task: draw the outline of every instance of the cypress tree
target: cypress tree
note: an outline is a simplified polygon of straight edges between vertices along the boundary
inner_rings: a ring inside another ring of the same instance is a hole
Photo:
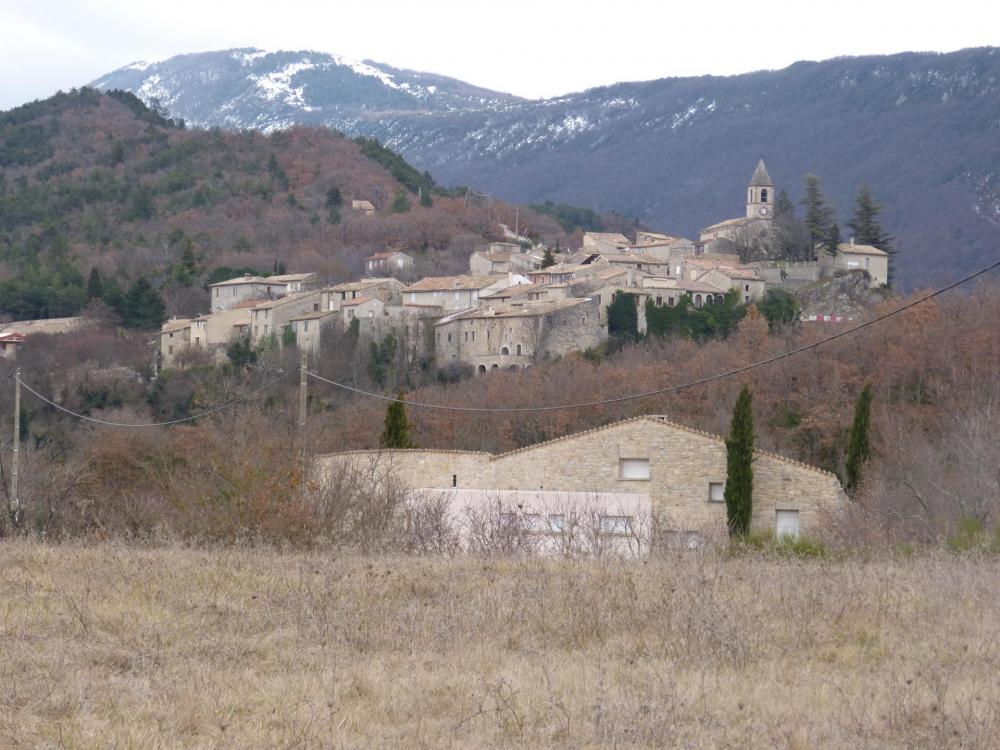
[[[398,393],[396,401],[391,402],[386,411],[384,427],[380,440],[380,447],[390,449],[402,449],[414,447],[410,431],[410,426],[403,401],[403,393]]]
[[[814,253],[816,246],[822,243],[826,243],[830,235],[833,218],[833,211],[827,204],[822,189],[819,177],[813,174],[806,174],[805,196],[802,201],[805,211],[803,221],[809,233],[810,239],[810,254]]]
[[[541,268],[548,268],[552,266],[556,265],[556,260],[550,248],[546,248],[544,252],[542,261]]]
[[[752,465],[754,440],[752,406],[752,395],[748,386],[743,386],[734,409],[729,438],[726,440],[727,456],[727,477],[724,490],[729,533],[731,537],[746,535],[749,531],[752,515],[753,497],[753,470]]]
[[[856,491],[860,483],[863,469],[870,458],[870,412],[873,396],[870,382],[864,386],[856,402],[846,462],[846,490],[852,494]]]

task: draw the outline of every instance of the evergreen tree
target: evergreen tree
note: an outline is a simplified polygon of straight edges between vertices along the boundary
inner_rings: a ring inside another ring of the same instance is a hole
[[[429,190],[425,187],[421,187],[419,190],[420,192],[420,196],[419,205],[422,207],[431,207],[433,203],[432,197]]]
[[[123,326],[132,328],[147,329],[159,328],[167,317],[165,305],[162,298],[145,277],[139,277],[124,296],[121,303],[120,314]]]
[[[248,337],[240,337],[234,341],[227,347],[226,352],[227,357],[234,368],[241,370],[246,368],[256,363],[257,359],[257,353],[253,348]]]
[[[608,317],[608,333],[612,336],[616,336],[626,339],[635,340],[639,338],[638,329],[638,320],[637,299],[635,295],[620,291],[616,291],[612,301],[607,307]]]
[[[333,186],[328,189],[326,195],[326,208],[336,208],[342,206],[343,200],[339,187]]]
[[[830,224],[827,236],[824,241],[824,250],[830,255],[836,255],[839,250],[839,246],[842,241],[841,233],[838,224],[834,222]]]
[[[763,301],[757,305],[758,309],[768,322],[770,330],[774,331],[793,325],[799,318],[801,311],[799,303],[795,296],[787,291],[775,288],[768,290]]]
[[[805,195],[802,201],[805,211],[803,221],[809,233],[810,245],[810,254],[814,255],[816,246],[826,243],[830,235],[833,220],[833,210],[829,207],[823,194],[819,176],[807,173],[806,178]]]
[[[548,268],[552,266],[556,265],[557,262],[552,252],[549,248],[546,248],[544,252],[542,261],[541,268]]]
[[[409,211],[411,207],[409,199],[405,190],[398,187],[389,210],[393,213],[405,213]]]
[[[776,199],[774,209],[774,219],[795,218],[795,210],[794,205],[788,194],[785,190],[781,190]]]
[[[846,488],[849,494],[853,494],[859,486],[864,466],[870,458],[870,410],[873,397],[871,383],[864,386],[856,402],[846,462]]]
[[[734,409],[729,437],[726,441],[727,455],[727,477],[724,489],[728,526],[730,536],[744,536],[749,532],[752,515],[753,501],[753,470],[752,466],[754,443],[752,404],[752,395],[748,386],[743,386]]]
[[[405,449],[415,447],[411,435],[411,430],[403,401],[403,393],[398,393],[396,401],[391,402],[386,411],[383,431],[380,440],[380,447],[388,449]]]
[[[154,214],[154,207],[152,199],[152,195],[149,188],[140,185],[135,190],[132,195],[129,218],[133,220],[147,220],[152,218]]]
[[[95,299],[102,299],[104,296],[104,287],[100,272],[98,268],[94,267],[91,271],[88,279],[86,297],[88,302]]]
[[[341,221],[341,214],[339,210],[336,206],[333,206],[328,209],[327,220],[331,225],[338,225]]]
[[[879,217],[883,207],[876,203],[869,187],[864,183],[859,189],[856,198],[853,216],[847,225],[851,230],[857,244],[869,245],[884,251],[888,254],[888,279],[890,286],[894,275],[894,258],[896,251],[892,244],[894,238],[883,231]]]

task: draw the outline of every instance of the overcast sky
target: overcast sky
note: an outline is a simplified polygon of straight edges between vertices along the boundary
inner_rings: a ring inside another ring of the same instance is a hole
[[[378,2],[211,0],[0,0],[0,109],[88,82],[133,61],[165,59],[175,54],[251,46],[269,50],[319,50],[452,76],[475,84],[528,97],[552,96],[612,82],[704,74],[728,74],[785,66],[797,60],[917,50],[951,51],[965,47],[1000,44],[1000,1],[847,0],[831,3],[769,1],[673,0],[494,0],[382,0]]]

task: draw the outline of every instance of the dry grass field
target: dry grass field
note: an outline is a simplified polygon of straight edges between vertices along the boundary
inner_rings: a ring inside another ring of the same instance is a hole
[[[1000,746],[1000,560],[930,553],[903,559],[810,560],[690,554],[646,561],[372,558],[240,549],[139,548],[120,545],[63,546],[0,541],[0,748],[492,748],[496,747],[987,748]]]

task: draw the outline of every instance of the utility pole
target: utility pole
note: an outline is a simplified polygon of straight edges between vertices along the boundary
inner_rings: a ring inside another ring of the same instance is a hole
[[[21,513],[18,490],[19,451],[20,435],[20,402],[21,386],[20,375],[21,371],[19,367],[15,371],[14,424],[13,441],[12,469],[11,482],[10,511],[11,520],[15,528],[19,526]]]
[[[307,349],[303,346],[300,355],[300,375],[299,398],[299,437],[301,445],[301,453],[302,471],[301,478],[303,495],[305,494],[306,488],[307,464],[306,428],[307,416]]]

